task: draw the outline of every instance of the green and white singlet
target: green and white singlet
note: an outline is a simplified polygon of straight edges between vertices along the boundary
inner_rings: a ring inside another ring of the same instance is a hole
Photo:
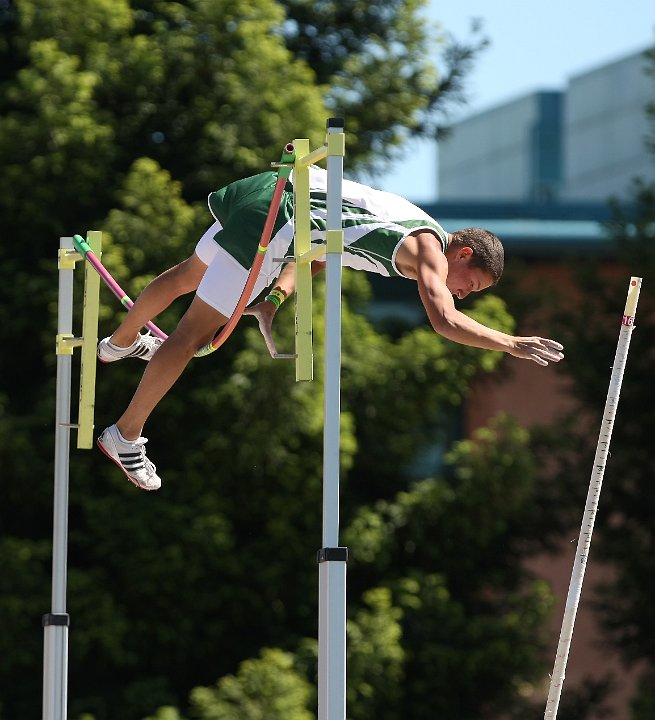
[[[208,200],[209,207],[217,222],[210,230],[221,251],[212,260],[198,290],[200,297],[224,314],[230,314],[236,305],[240,291],[234,299],[226,297],[226,293],[234,294],[236,286],[243,287],[257,251],[276,181],[276,172],[266,172],[233,183],[209,195]],[[374,189],[352,181],[343,180],[342,218],[344,234],[343,266],[387,276],[402,276],[395,263],[397,251],[407,235],[421,229],[432,231],[437,237],[445,253],[449,235],[437,222],[421,209],[398,195]],[[293,172],[284,192],[271,239],[255,289],[250,299],[250,303],[276,279],[283,266],[275,260],[293,254]],[[326,243],[326,210],[327,172],[313,165],[310,169],[310,215],[312,247]],[[239,282],[225,280],[227,272],[240,275]],[[224,296],[215,300],[216,292]],[[224,293],[218,286],[223,285]]]

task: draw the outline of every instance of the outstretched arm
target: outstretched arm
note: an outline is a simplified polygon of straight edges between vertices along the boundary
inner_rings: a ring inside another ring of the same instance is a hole
[[[270,354],[274,356],[277,352],[272,335],[272,325],[274,316],[277,310],[277,306],[271,301],[265,300],[251,307],[246,309],[243,314],[255,316],[258,320],[260,329]],[[295,290],[295,268],[293,263],[288,263],[283,269],[279,276],[276,284],[273,289],[280,290],[286,298]],[[325,262],[315,261],[311,264],[312,272],[313,277],[325,268]]]
[[[531,360],[543,366],[560,361],[563,357],[561,345],[555,341],[539,337],[524,337],[512,336],[485,326],[456,309],[452,295],[447,286],[448,262],[430,235],[417,237],[417,282],[420,296],[434,330],[445,337],[459,343],[485,349],[502,351],[519,358]]]

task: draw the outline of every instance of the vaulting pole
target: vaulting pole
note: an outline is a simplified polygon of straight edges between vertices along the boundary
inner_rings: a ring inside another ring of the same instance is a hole
[[[554,666],[551,678],[544,717],[547,720],[555,720],[558,710],[572,638],[575,620],[581,594],[584,575],[589,554],[594,525],[618,402],[623,378],[642,280],[633,276],[630,281],[606,402],[593,465],[583,518],[581,526]]]

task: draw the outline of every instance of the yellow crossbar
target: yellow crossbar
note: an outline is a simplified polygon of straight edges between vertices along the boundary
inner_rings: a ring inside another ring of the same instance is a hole
[[[296,262],[301,263],[311,263],[326,253],[326,245],[318,245],[312,249],[308,252],[304,253],[296,258]]]
[[[307,154],[299,157],[297,145],[296,148],[296,154],[295,171],[299,168],[307,168],[312,165],[327,157],[328,153],[328,146],[324,145],[309,153],[308,146],[307,147]]]

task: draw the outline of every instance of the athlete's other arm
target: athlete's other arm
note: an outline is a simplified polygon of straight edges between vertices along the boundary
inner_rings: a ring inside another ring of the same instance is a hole
[[[272,356],[278,353],[277,352],[272,334],[272,324],[277,308],[273,302],[265,300],[245,310],[243,315],[252,315],[256,317],[259,323],[259,327],[266,343],[268,349]],[[294,263],[288,263],[281,272],[273,289],[280,290],[287,298],[295,289],[295,268]],[[325,268],[325,262],[319,261],[313,261],[311,265],[312,275],[315,276]]]
[[[559,361],[563,358],[561,345],[555,341],[539,337],[522,337],[512,336],[485,326],[459,311],[455,306],[453,296],[446,283],[449,269],[448,260],[435,241],[435,236],[431,233],[418,233],[415,237],[416,276],[420,297],[432,326],[437,333],[455,342],[485,349],[502,351],[519,358],[531,360],[541,365]]]

